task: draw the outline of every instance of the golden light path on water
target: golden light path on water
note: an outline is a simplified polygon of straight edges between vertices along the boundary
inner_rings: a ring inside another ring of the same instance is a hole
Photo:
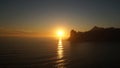
[[[58,59],[57,62],[57,68],[66,68],[65,66],[65,62],[64,64],[65,60],[63,59],[64,55],[63,52],[64,54],[64,50],[62,42],[62,38],[59,38],[58,42],[57,53],[58,54],[57,59]]]

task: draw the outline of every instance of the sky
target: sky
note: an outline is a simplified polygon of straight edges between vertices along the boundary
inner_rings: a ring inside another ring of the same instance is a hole
[[[66,30],[67,35],[71,29],[73,29],[81,31],[86,31],[90,29],[95,26],[106,27],[120,27],[120,1],[118,0],[0,0],[0,34],[1,36],[6,35],[11,35],[15,36],[20,35],[26,35],[26,34],[31,36],[33,35],[40,36],[54,35],[55,30],[60,29]]]

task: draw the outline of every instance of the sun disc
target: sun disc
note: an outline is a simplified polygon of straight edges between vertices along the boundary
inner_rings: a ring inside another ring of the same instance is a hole
[[[64,31],[60,30],[57,32],[57,34],[60,38],[61,37],[64,35]]]

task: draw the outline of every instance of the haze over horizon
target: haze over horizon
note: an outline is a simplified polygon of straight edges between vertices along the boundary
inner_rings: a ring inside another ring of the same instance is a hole
[[[90,29],[94,26],[107,27],[116,27],[120,28],[120,1],[118,0],[68,0],[70,1],[66,0],[1,0],[0,3],[0,35],[10,35],[10,34],[14,36],[17,35],[27,35],[25,34],[32,36],[32,35],[41,36],[54,35],[55,30],[59,29],[60,28],[62,29],[68,34],[71,29],[73,29],[81,31],[85,31]]]

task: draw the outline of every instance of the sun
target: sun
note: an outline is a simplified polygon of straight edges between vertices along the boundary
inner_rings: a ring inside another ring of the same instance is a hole
[[[58,37],[63,37],[64,35],[64,31],[62,30],[58,30],[57,33]]]

